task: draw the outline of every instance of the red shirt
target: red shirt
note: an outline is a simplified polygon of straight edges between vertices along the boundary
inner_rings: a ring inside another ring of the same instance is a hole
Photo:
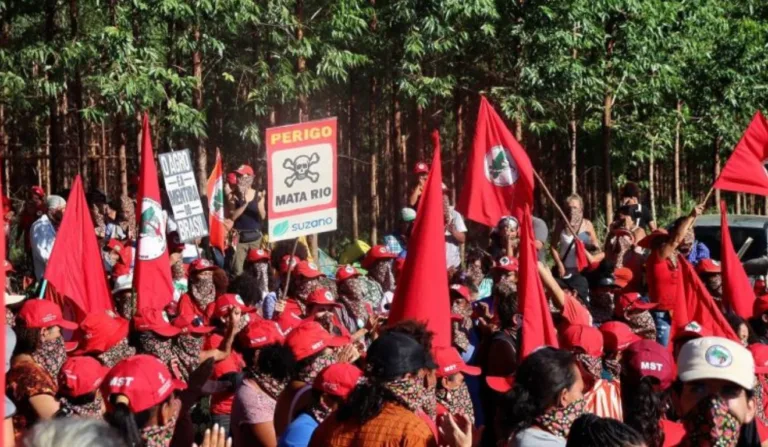
[[[213,373],[211,379],[215,380],[226,374],[233,372],[239,372],[246,366],[241,355],[233,350],[228,357],[214,365]],[[234,392],[221,392],[219,393],[214,393],[211,398],[211,413],[221,415],[231,414],[232,404],[234,400]],[[225,338],[220,334],[212,333],[206,339],[203,348],[205,350],[219,349]]]
[[[682,443],[686,434],[683,424],[663,419],[660,422],[661,429],[664,433],[665,437],[663,447],[676,447]]]
[[[585,405],[585,412],[594,414],[599,417],[616,419],[623,422],[623,415],[621,395],[618,382],[599,379],[595,384],[592,389],[584,393]]]
[[[658,310],[672,310],[678,299],[681,299],[683,293],[682,286],[681,273],[679,267],[674,265],[670,259],[660,257],[657,251],[653,251],[646,261],[646,273],[649,298],[652,303],[659,303]]]
[[[301,308],[294,299],[289,298],[286,301],[284,310],[278,315],[273,318],[278,324],[282,332],[287,335],[290,331],[302,323],[303,319]]]
[[[591,314],[589,312],[579,300],[567,291],[565,294],[565,301],[562,313],[563,318],[567,321],[569,325],[578,325],[591,326],[592,322]]]
[[[201,317],[206,324],[208,324],[209,320],[205,314],[201,311],[193,299],[190,295],[185,293],[180,298],[177,305],[177,315],[193,315]]]

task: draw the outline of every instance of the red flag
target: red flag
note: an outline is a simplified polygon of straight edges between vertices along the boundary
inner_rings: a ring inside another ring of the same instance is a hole
[[[135,262],[134,285],[137,295],[137,309],[148,307],[163,309],[172,299],[174,290],[171,278],[170,265],[166,239],[166,219],[161,204],[160,192],[156,166],[152,146],[148,115],[144,113],[143,122],[140,171],[140,181],[137,199],[138,207],[141,211],[138,230],[137,255]]]
[[[715,188],[738,192],[750,193],[760,195],[768,195],[768,171],[765,166],[768,161],[768,122],[759,110],[754,116],[750,124],[725,165],[714,185]]]
[[[554,347],[558,347],[557,335],[538,270],[536,250],[530,208],[525,207],[520,223],[519,289],[519,306],[523,317],[520,361],[535,350],[545,345]]]
[[[525,151],[513,136],[485,97],[481,97],[481,101],[478,116],[472,151],[468,161],[464,185],[456,209],[469,219],[493,228],[503,216],[512,215],[519,219],[525,206],[532,207],[534,183],[532,165]]]
[[[88,313],[114,309],[111,295],[108,288],[101,254],[83,187],[80,175],[75,178],[69,195],[65,212],[57,234],[44,277],[55,289],[56,293],[70,300],[77,309],[76,316],[79,322]]]
[[[216,151],[216,161],[212,172],[207,182],[207,190],[209,217],[209,232],[210,245],[224,252],[226,248],[226,240],[227,232],[224,223],[224,205],[223,170],[221,156],[218,148]]]
[[[588,259],[586,255],[586,248],[582,240],[581,241],[578,237],[574,237],[574,246],[578,272],[584,271],[590,264]]]
[[[727,218],[727,208],[725,202],[721,200],[721,258],[723,297],[723,301],[731,310],[742,318],[747,319],[752,317],[753,305],[756,298],[752,286],[740,260],[733,246],[729,229]]]
[[[692,321],[696,321],[702,326],[708,329],[713,335],[730,339],[740,343],[740,340],[716,305],[711,295],[696,273],[693,266],[680,254],[678,260],[681,282],[680,286],[683,290],[683,300],[677,300],[675,307],[671,314],[672,320],[670,335],[670,341],[674,338],[675,332]]]
[[[425,322],[428,329],[435,334],[434,347],[451,347],[450,309],[445,240],[445,222],[443,212],[443,199],[440,149],[438,132],[434,131],[432,135],[434,153],[430,172],[420,202],[416,220],[413,226],[404,267],[399,277],[388,320],[389,324],[409,319]]]

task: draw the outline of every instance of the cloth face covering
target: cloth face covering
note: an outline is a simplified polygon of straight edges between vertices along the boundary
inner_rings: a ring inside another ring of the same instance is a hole
[[[97,355],[97,359],[104,365],[110,368],[114,367],[119,361],[136,354],[136,349],[128,344],[127,338],[124,338],[106,351]]]
[[[215,285],[212,277],[198,277],[191,281],[189,289],[191,293],[201,310],[205,311],[208,305],[212,303],[215,299]]]
[[[297,379],[308,384],[312,384],[317,376],[322,370],[336,362],[336,354],[332,351],[331,353],[318,355],[314,360],[297,373]]]
[[[686,430],[687,438],[683,445],[687,446],[724,447],[733,447],[737,445],[740,433],[740,423],[729,411],[727,403],[720,396],[710,396],[700,401],[695,408],[682,418]]]
[[[54,378],[58,377],[59,372],[67,358],[67,355],[63,338],[59,337],[54,340],[41,341],[36,349],[31,355],[31,356],[37,364],[41,366]]]
[[[449,390],[439,386],[436,391],[436,396],[437,402],[445,407],[450,414],[462,414],[468,418],[474,424],[474,410],[470,394],[466,383],[464,381],[456,390]]]
[[[385,292],[389,291],[394,293],[395,287],[395,278],[392,267],[393,265],[393,260],[389,259],[385,260],[381,260],[375,263],[372,268],[368,273],[368,276],[380,284]]]
[[[534,419],[534,423],[548,432],[558,437],[567,439],[569,432],[574,421],[584,413],[585,402],[584,399],[580,399],[563,408],[553,408],[549,410],[542,415]]]

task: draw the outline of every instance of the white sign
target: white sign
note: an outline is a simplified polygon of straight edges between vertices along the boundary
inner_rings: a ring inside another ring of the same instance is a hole
[[[158,159],[162,170],[167,193],[172,209],[181,242],[187,242],[208,236],[207,220],[199,194],[189,149],[182,150],[158,154]]]

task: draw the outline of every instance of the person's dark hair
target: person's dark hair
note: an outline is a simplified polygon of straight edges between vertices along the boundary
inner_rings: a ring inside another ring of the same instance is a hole
[[[507,282],[500,282],[493,286],[492,294],[495,299],[496,307],[496,314],[498,315],[500,324],[502,329],[509,328],[514,325],[514,317],[518,312],[518,296],[517,291],[512,288]]]
[[[270,261],[273,267],[279,271],[280,263],[285,255],[289,255],[293,252],[294,240],[290,238],[290,240],[279,241],[274,243],[270,258]],[[301,260],[307,260],[310,255],[306,246],[302,244],[296,244],[295,256],[296,256]]]
[[[426,329],[425,324],[414,320],[404,320],[397,323],[387,329],[388,332],[400,333],[411,336],[413,338],[422,345],[427,352],[431,352],[434,333]]]
[[[214,268],[212,273],[215,290],[215,293],[217,297],[223,294],[227,293],[229,285],[229,279],[228,275],[226,271],[220,268]]]
[[[245,348],[241,349],[245,363],[249,367],[255,366],[258,370],[265,373],[278,380],[284,380],[290,378],[294,373],[297,367],[297,361],[291,349],[285,345],[276,343],[264,347],[258,350],[258,357],[254,365],[254,359],[257,350],[249,348]]]
[[[25,322],[20,318],[16,318],[16,323],[14,330],[17,336],[17,340],[13,355],[30,354],[35,351],[41,338],[42,329],[38,328],[28,328]]]
[[[513,432],[518,432],[529,428],[535,418],[542,415],[549,408],[557,405],[561,392],[572,387],[577,379],[577,367],[574,356],[566,351],[547,347],[538,350],[526,357],[517,369],[514,387],[504,397],[503,406],[507,408],[502,412],[505,426]]]
[[[726,319],[733,330],[738,336],[739,327],[743,325],[747,325],[748,330],[749,327],[745,319],[734,313],[728,312],[725,315]]]
[[[616,215],[621,215],[633,217],[634,217],[635,213],[635,209],[633,205],[623,205],[618,208]]]
[[[490,255],[486,253],[478,248],[471,248],[467,251],[466,258],[466,265],[470,265],[474,263],[479,260],[481,261],[481,268],[484,274],[487,274],[493,266],[493,261]]]
[[[258,278],[254,275],[246,271],[242,274],[234,279],[229,284],[229,293],[234,293],[240,295],[246,305],[251,306],[258,305],[262,300],[261,291],[258,286]]]
[[[171,395],[163,402],[142,412],[132,413],[129,407],[125,402],[116,402],[117,395],[111,395],[110,400],[112,411],[105,414],[104,418],[107,423],[116,429],[129,446],[143,446],[144,444],[141,435],[141,431],[147,424],[154,413],[158,411],[161,406],[169,401],[174,396]]]
[[[627,375],[623,375],[620,383],[621,389],[623,413],[625,423],[640,433],[648,447],[663,447],[665,437],[663,431],[658,428],[664,413],[664,404],[663,393],[654,391],[654,385],[658,383],[657,379],[650,377],[642,377],[639,381]]]
[[[567,442],[566,447],[638,447],[644,444],[643,439],[638,432],[631,427],[617,420],[608,418],[603,418],[587,413],[576,419],[571,427]]]
[[[636,182],[627,182],[622,189],[621,194],[621,198],[629,198],[633,197],[640,198],[640,189]]]

